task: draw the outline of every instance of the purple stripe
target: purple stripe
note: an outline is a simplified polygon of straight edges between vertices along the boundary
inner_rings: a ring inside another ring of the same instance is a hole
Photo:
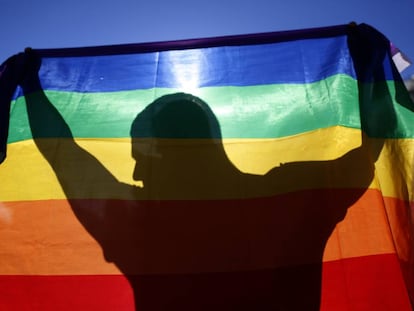
[[[198,39],[181,40],[173,41],[132,44],[101,46],[73,48],[49,49],[36,49],[40,56],[45,57],[68,57],[85,56],[108,55],[120,54],[143,53],[172,50],[179,50],[197,48],[204,48],[222,46],[232,46],[273,43],[303,39],[320,38],[342,35],[346,34],[350,25],[339,25],[328,27],[314,28],[299,30],[265,33],[218,37]]]

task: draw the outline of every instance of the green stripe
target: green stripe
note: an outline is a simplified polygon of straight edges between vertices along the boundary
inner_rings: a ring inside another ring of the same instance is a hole
[[[327,127],[338,125],[353,128],[360,128],[360,118],[357,83],[354,79],[346,75],[336,75],[315,83],[307,84],[280,84],[243,87],[209,87],[196,90],[193,94],[199,97],[209,104],[219,121],[223,138],[278,138]],[[183,90],[160,88],[153,89],[104,93],[75,93],[47,91],[46,95],[61,113],[72,130],[74,137],[85,138],[116,138],[129,137],[131,123],[136,115],[155,99],[163,95]],[[414,138],[414,115],[403,106],[413,105],[409,101],[400,105],[395,103],[395,108],[399,119],[398,128],[390,133],[384,130],[387,126],[387,120],[373,121],[382,126],[371,130],[370,135],[375,137],[386,136],[390,138]],[[14,142],[31,138],[24,98],[20,97],[12,103],[9,142]],[[396,98],[394,81],[389,81],[386,86],[388,90],[381,90],[382,97],[377,101],[389,101],[389,98]],[[384,96],[388,91],[391,96]],[[369,102],[368,109],[373,105]]]

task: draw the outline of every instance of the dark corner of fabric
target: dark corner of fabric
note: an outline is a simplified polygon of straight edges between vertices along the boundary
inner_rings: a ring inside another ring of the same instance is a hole
[[[391,137],[395,134],[397,119],[395,109],[395,99],[389,89],[390,85],[396,86],[401,78],[392,59],[390,41],[381,33],[374,28],[366,24],[350,25],[348,35],[348,44],[358,82],[361,123],[361,127],[366,134],[371,137]],[[392,84],[388,83],[393,80]]]
[[[5,160],[6,156],[7,146],[8,128],[9,124],[10,102],[6,93],[7,89],[7,77],[6,70],[8,70],[8,60],[0,66],[0,164]]]
[[[361,82],[366,82],[383,81],[386,79],[382,66],[385,59],[391,57],[390,50],[391,47],[390,42],[385,36],[374,28],[366,24],[359,24],[351,23],[348,28],[348,45],[354,65],[358,80]]]
[[[5,160],[7,152],[7,142],[9,127],[9,123],[10,107],[12,98],[17,86],[18,82],[18,78],[17,65],[23,62],[23,58],[18,55],[14,55],[8,59],[2,64],[0,66],[0,164]]]

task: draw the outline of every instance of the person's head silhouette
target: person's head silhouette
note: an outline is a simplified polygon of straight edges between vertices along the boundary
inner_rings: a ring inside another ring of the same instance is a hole
[[[204,101],[197,97],[186,93],[175,93],[160,97],[150,104],[141,112],[137,116],[133,122],[130,133],[132,138],[199,138],[203,139],[210,138],[221,138],[219,123],[211,109]]]
[[[211,109],[203,100],[190,94],[182,93],[175,93],[160,97],[150,104],[141,112],[137,116],[132,124],[130,134],[132,138],[132,156],[137,162],[133,176],[135,180],[148,180],[149,176],[154,181],[160,179],[157,177],[181,179],[193,167],[202,165],[213,149],[221,150],[220,154],[223,155],[219,122]],[[188,148],[178,148],[176,144],[185,145]]]

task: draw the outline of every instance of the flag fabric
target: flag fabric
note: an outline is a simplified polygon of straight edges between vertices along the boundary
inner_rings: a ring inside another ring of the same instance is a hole
[[[7,310],[411,310],[414,292],[412,203],[413,199],[414,107],[392,60],[389,41],[369,25],[361,24],[296,31],[146,44],[82,48],[37,50],[21,54],[5,63],[1,91],[2,114],[8,113],[7,103],[11,98],[10,124],[0,124],[7,141],[7,157],[0,167],[0,310]]]
[[[410,59],[400,50],[394,45],[391,42],[391,50],[392,58],[397,68],[400,73],[412,65],[412,63]]]

